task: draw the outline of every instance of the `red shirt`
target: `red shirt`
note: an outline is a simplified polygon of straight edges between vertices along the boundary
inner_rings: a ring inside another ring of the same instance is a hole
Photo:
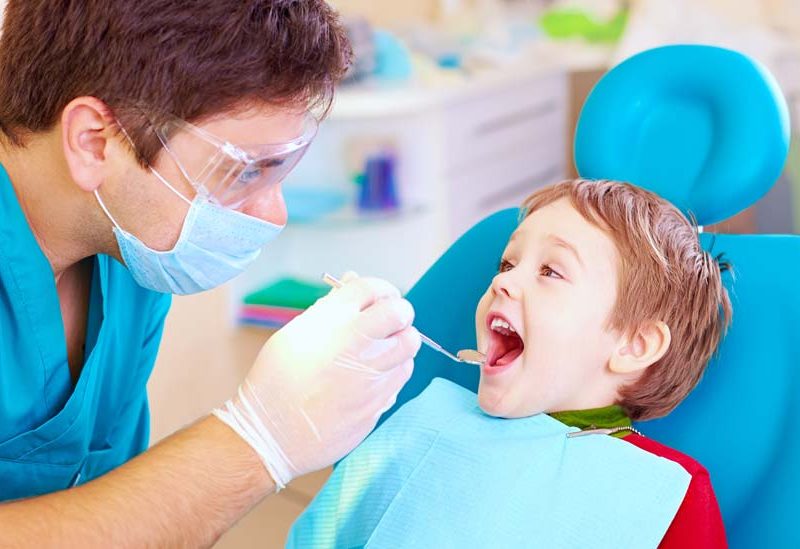
[[[650,453],[678,463],[691,475],[691,480],[683,501],[677,513],[659,546],[662,549],[684,549],[701,548],[706,549],[727,548],[727,544],[724,527],[718,503],[715,496],[707,470],[699,463],[690,457],[648,438],[632,433],[622,439]]]

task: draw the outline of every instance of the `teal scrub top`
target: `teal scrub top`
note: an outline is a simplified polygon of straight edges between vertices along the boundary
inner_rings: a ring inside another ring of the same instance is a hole
[[[124,266],[108,256],[95,255],[90,295],[84,364],[79,379],[73,384],[68,364],[65,336],[52,268],[39,246],[22,211],[6,171],[0,165],[0,501],[38,495],[68,488],[95,478],[124,463],[147,448],[149,440],[149,414],[146,383],[153,367],[171,297],[140,288]]]

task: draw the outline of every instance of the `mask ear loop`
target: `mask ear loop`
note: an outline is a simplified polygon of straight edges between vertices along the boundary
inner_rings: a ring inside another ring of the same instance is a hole
[[[149,165],[149,170],[169,189],[186,203],[191,205],[192,201],[186,197],[171,184],[153,167]],[[154,124],[148,118],[148,121],[153,127],[155,133],[162,145],[176,164],[185,177],[189,178],[182,166],[162,138],[159,132],[155,128]],[[133,149],[136,150],[136,146],[132,139],[119,120],[116,120],[118,126],[123,134],[130,144]]]
[[[93,192],[101,208],[113,224],[118,230],[123,231],[121,227],[112,215],[100,197],[99,193],[96,188]]]
[[[124,231],[109,210],[102,199],[99,194],[98,189],[95,189],[93,192],[101,208],[112,223],[119,231]],[[164,184],[181,199],[191,206],[192,202],[184,196],[176,189],[157,171],[153,167],[149,167],[150,171]],[[134,150],[136,150],[135,144],[125,129],[120,122],[116,120],[117,125]]]
[[[154,167],[150,167],[150,171],[168,188],[180,198],[185,202],[190,205],[192,204],[192,201],[187,198],[170,184]]]

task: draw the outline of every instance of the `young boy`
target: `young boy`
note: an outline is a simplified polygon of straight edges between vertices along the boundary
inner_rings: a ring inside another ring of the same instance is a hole
[[[524,201],[525,216],[505,248],[497,274],[476,309],[477,348],[487,356],[480,375],[478,402],[484,413],[499,418],[525,418],[545,414],[572,428],[611,434],[647,452],[679,464],[691,477],[689,485],[661,542],[660,547],[724,547],[726,543],[720,513],[706,470],[694,460],[637,434],[630,422],[664,416],[677,406],[698,383],[730,320],[731,306],[721,280],[720,265],[701,247],[695,229],[675,207],[648,191],[621,182],[573,180],[542,188]],[[402,439],[394,463],[367,463],[365,468],[338,470],[322,493],[338,490],[337,501],[382,497],[357,489],[357,484],[394,474],[402,463],[404,451]],[[449,474],[459,479],[458,469],[468,469],[472,454],[471,447],[463,459],[448,459]],[[314,503],[297,524],[309,531],[325,521],[314,522]],[[566,491],[557,487],[558,497],[577,498],[586,495]],[[353,470],[378,470],[386,472],[358,477]],[[361,447],[372,445],[388,421]],[[455,482],[443,486],[457,499]],[[485,449],[476,442],[474,452],[479,455]],[[401,439],[407,434],[400,430],[394,438]],[[364,460],[357,452],[348,459]],[[424,496],[418,505],[426,508]],[[488,505],[487,513],[498,510]]]
[[[730,320],[731,308],[727,292],[722,284],[719,264],[700,246],[695,229],[674,206],[646,190],[619,182],[577,180],[564,182],[537,191],[524,202],[526,216],[507,244],[498,272],[478,306],[475,320],[479,347],[488,357],[481,373],[478,397],[481,408],[490,415],[509,418],[547,413],[565,424],[583,429],[631,427],[631,420],[646,420],[666,416],[696,387]],[[718,547],[726,544],[719,508],[706,470],[694,460],[627,429],[615,434],[644,450],[680,463],[693,477],[689,489],[661,547]]]

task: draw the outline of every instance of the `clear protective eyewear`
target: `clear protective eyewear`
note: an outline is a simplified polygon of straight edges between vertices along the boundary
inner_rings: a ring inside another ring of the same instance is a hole
[[[317,132],[319,122],[312,114],[308,114],[303,122],[301,134],[290,141],[274,144],[252,145],[235,145],[181,119],[172,116],[160,124],[153,124],[155,132],[167,152],[197,193],[224,207],[239,210],[252,201],[258,201],[260,196],[282,181],[300,161]]]

